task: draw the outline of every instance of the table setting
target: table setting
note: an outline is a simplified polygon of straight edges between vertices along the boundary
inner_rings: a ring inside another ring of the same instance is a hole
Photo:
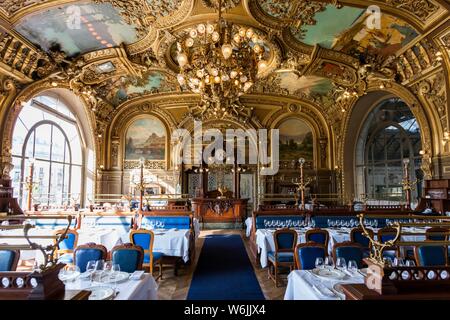
[[[89,300],[157,300],[157,285],[152,276],[141,271],[136,271],[131,274],[126,272],[120,271],[120,266],[109,261],[100,260],[92,261],[87,262],[86,271],[81,274],[79,266],[69,265],[62,269],[58,276],[60,280],[64,282],[66,290],[86,290],[91,291],[91,295],[89,296]]]
[[[321,258],[316,259],[316,267],[311,270],[293,270],[288,276],[288,283],[284,298],[286,300],[345,300],[345,296],[340,285],[350,283],[364,283],[364,277],[367,270],[363,269],[358,270],[356,261],[350,260],[347,265],[344,259],[338,258],[335,266],[330,257],[326,257],[325,261]]]

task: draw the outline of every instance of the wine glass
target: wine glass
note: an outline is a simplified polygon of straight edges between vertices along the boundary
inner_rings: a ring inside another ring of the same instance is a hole
[[[395,257],[394,260],[394,266],[399,267],[401,267],[405,265],[404,260],[401,258],[399,258]]]
[[[407,260],[405,264],[407,267],[415,267],[416,265],[414,260]]]
[[[93,277],[95,269],[96,263],[96,261],[94,260],[89,260],[86,267],[86,272],[89,273],[90,282],[92,283],[93,281]]]
[[[354,260],[350,260],[348,263],[348,268],[347,268],[352,274],[356,274],[357,270],[358,270],[358,266],[356,261]]]
[[[120,265],[118,264],[112,264],[111,267],[111,271],[110,278],[113,283],[114,287],[114,293],[116,297],[118,293],[117,288],[118,275],[120,271]]]
[[[345,270],[346,268],[346,263],[345,258],[341,257],[338,257],[336,260],[336,268],[341,271]]]
[[[324,259],[321,257],[317,257],[315,260],[315,267],[319,269],[322,269],[324,266]]]
[[[332,269],[333,267],[334,269],[334,262],[332,258],[328,256],[325,258],[324,265],[327,267]]]

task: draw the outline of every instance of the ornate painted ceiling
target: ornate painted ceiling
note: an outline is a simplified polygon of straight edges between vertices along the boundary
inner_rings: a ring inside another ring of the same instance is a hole
[[[400,85],[414,87],[419,81],[422,73],[433,73],[434,68],[449,61],[449,0],[318,0],[314,1],[298,0],[227,0],[223,16],[237,25],[250,26],[265,39],[268,65],[266,78],[255,85],[249,95],[261,94],[289,96],[315,103],[323,112],[332,126],[338,124],[349,107],[351,99],[360,97],[372,86],[386,87]],[[178,66],[173,52],[176,39],[197,23],[217,20],[217,0],[95,0],[91,1],[51,0],[0,0],[0,70],[15,83],[19,91],[38,82],[43,86],[61,86],[69,88],[86,100],[95,115],[97,129],[100,133],[124,104],[153,95],[185,94],[176,81]],[[378,27],[372,28],[370,22],[374,16],[367,8],[374,5],[381,11]],[[447,127],[446,107],[442,115],[435,115]],[[179,113],[192,113],[196,110],[183,110]],[[439,53],[444,59],[437,59]]]

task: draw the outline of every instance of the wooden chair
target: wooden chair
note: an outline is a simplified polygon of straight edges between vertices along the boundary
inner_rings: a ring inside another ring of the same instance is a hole
[[[138,270],[142,270],[143,266],[144,255],[144,251],[142,247],[134,245],[130,243],[119,245],[112,248],[111,254],[111,259],[114,264],[119,264],[120,270],[128,273],[132,273]]]
[[[358,243],[353,242],[349,241],[347,241],[340,243],[336,243],[333,247],[333,257],[335,264],[338,258],[344,258],[347,263],[352,260],[356,261],[357,265],[358,265],[358,269],[362,268],[363,264],[363,247]]]
[[[158,263],[159,273],[157,279],[162,279],[163,274],[162,273],[162,261],[163,253],[157,252],[153,252],[154,237],[154,233],[150,230],[144,229],[139,229],[137,230],[132,230],[130,233],[130,242],[134,245],[141,246],[144,252],[143,267],[148,267],[150,274],[153,274],[153,268],[154,264]]]
[[[66,238],[62,240],[59,244],[59,246],[55,252],[59,262],[67,264],[73,264],[74,262],[73,256],[74,250],[77,246],[79,236],[77,231],[73,230],[74,229],[69,229],[66,234]],[[65,231],[65,229],[62,229],[54,231],[53,235],[57,236],[62,235]],[[56,238],[54,242],[56,245]]]
[[[377,240],[383,243],[394,239],[397,233],[396,229],[395,229],[391,227],[384,227],[386,228],[379,229],[377,233]],[[384,252],[385,257],[387,257],[393,259],[398,256],[399,256],[399,249],[398,247],[394,245],[395,246],[387,247]]]
[[[285,228],[275,231],[273,236],[275,245],[275,252],[268,252],[268,262],[269,260],[268,277],[273,280],[278,288],[278,274],[278,267],[289,267],[292,272],[294,265],[294,249],[297,243],[297,238],[298,236],[296,230]],[[273,266],[274,272],[271,272],[271,266]]]
[[[351,242],[360,244],[362,246],[363,252],[365,256],[369,256],[371,251],[372,247],[371,243],[368,238],[364,235],[362,227],[356,227],[351,230],[350,235],[350,240]],[[375,239],[373,230],[369,228],[366,228],[367,231],[369,235],[372,239]]]
[[[20,251],[18,250],[0,250],[0,272],[3,272],[16,271],[17,268],[20,255]]]
[[[317,258],[325,258],[327,250],[324,245],[313,242],[306,242],[308,243],[297,244],[294,253],[295,261],[295,265],[296,269],[303,270],[309,270],[315,268],[315,262]]]
[[[85,272],[88,261],[95,260],[93,261],[100,260],[106,260],[107,256],[107,250],[105,246],[99,244],[91,243],[87,243],[82,245],[77,246],[74,251],[74,265],[78,266],[81,272]]]
[[[321,244],[326,248],[328,248],[329,238],[329,234],[327,230],[322,229],[318,228],[313,228],[315,229],[310,229],[306,231],[305,238],[307,243],[309,242],[313,242]]]

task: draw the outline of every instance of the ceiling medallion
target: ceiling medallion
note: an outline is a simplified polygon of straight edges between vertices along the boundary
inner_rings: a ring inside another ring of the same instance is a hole
[[[221,15],[222,10],[219,10],[219,18],[217,23],[201,23],[192,28],[177,40],[177,54],[176,59],[180,69],[177,78],[182,88],[201,95],[200,109],[204,110],[203,117],[222,118],[233,115],[240,110],[239,103],[239,98],[251,88],[267,67],[267,62],[264,58],[266,53],[265,40],[262,35],[251,28],[239,26],[224,20]]]

